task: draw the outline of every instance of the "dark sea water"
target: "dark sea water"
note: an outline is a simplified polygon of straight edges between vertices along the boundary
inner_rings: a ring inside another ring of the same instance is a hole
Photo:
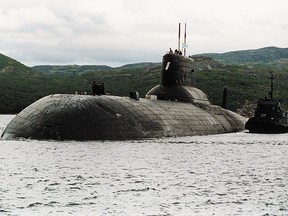
[[[229,215],[288,215],[288,134],[268,135],[260,135],[242,132],[221,135],[199,136],[136,141],[104,142],[77,142],[73,141],[65,142],[29,140],[0,140],[0,215],[119,215],[147,215],[151,216],[176,215],[216,216]],[[0,133],[12,116],[3,115],[0,118]]]

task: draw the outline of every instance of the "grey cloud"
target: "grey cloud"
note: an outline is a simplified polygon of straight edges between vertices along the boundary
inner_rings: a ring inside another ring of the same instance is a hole
[[[224,52],[238,49],[255,48],[272,45],[287,47],[288,30],[286,21],[288,17],[286,10],[288,4],[287,0],[277,0],[277,4],[267,0],[236,0],[232,2],[227,0],[216,1],[212,0],[181,0],[178,5],[172,0],[160,1],[149,0],[145,1],[125,0],[110,0],[100,3],[93,0],[63,0],[59,1],[43,0],[26,0],[16,1],[0,0],[1,5],[0,14],[0,38],[1,42],[0,51],[28,65],[48,63],[67,64],[75,63],[79,64],[90,62],[94,64],[103,63],[118,65],[134,62],[147,61],[161,61],[161,56],[169,47],[176,48],[177,40],[178,22],[187,22],[187,38],[189,46],[188,53],[193,54],[205,52]]]

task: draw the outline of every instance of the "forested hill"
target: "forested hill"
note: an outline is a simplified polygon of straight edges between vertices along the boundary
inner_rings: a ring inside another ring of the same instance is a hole
[[[143,62],[143,63],[128,64],[120,67],[114,68],[104,65],[39,65],[32,67],[34,69],[45,74],[58,75],[63,75],[67,76],[72,75],[72,76],[79,75],[87,73],[95,72],[108,71],[114,70],[133,69],[145,68],[154,67],[155,65],[159,65],[161,63],[147,63]]]
[[[265,47],[267,48],[256,49],[237,51],[228,52],[220,54],[216,53],[209,53],[201,54],[201,55],[210,57],[220,61],[223,62],[230,64],[242,64],[257,63],[259,64],[264,63],[264,64],[282,61],[288,62],[288,48],[269,47]]]
[[[107,92],[113,95],[128,96],[130,91],[138,91],[141,97],[145,97],[145,95],[149,90],[160,82],[161,62],[161,58],[158,63],[140,63],[125,65],[121,67],[114,68],[103,65],[96,65],[80,66],[76,65],[56,66],[37,66],[32,68],[28,67],[13,59],[0,54],[0,113],[17,113],[35,101],[47,95],[61,93],[65,94],[84,93],[91,94],[91,84],[93,80],[105,83],[105,88]],[[282,105],[288,105],[288,64],[287,49],[283,48],[270,47],[257,50],[252,50],[231,52],[223,54],[204,54],[213,58],[204,57],[196,58],[195,63],[196,87],[205,92],[213,104],[222,105],[222,92],[224,86],[228,86],[230,90],[231,100],[231,109],[235,111],[240,108],[246,107],[250,108],[254,106],[259,98],[267,96],[270,85],[269,73],[272,69],[276,75],[274,84],[275,90],[275,97],[281,99]]]
[[[111,67],[104,65],[60,65],[41,65],[37,66],[34,66],[33,69],[46,74],[61,75],[78,75],[91,72],[95,72],[100,71],[107,70],[111,69]]]
[[[17,61],[16,60],[4,55],[0,53],[0,73],[6,73],[23,74],[33,74],[37,73],[36,71],[29,67],[28,67],[21,63]]]

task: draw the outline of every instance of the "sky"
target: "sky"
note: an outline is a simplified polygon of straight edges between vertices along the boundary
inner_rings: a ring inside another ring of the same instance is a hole
[[[187,54],[191,55],[205,53],[221,53],[238,50],[255,49],[270,46],[288,48],[288,0],[282,0],[140,0],[23,0],[0,0],[0,53],[15,59],[28,66],[43,65],[67,65],[71,64],[86,65],[107,65],[115,67],[133,63],[146,62],[162,62],[162,56],[171,48],[176,50],[178,42],[178,23],[182,23],[181,34],[181,41],[183,43],[184,23],[187,23]]]

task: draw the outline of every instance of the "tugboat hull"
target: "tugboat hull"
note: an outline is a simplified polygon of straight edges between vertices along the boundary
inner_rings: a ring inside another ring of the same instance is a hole
[[[252,117],[247,121],[245,125],[245,129],[249,130],[250,133],[257,133],[270,134],[283,133],[287,133],[288,131],[288,125],[276,122],[270,121],[266,121],[260,120],[254,117]]]

